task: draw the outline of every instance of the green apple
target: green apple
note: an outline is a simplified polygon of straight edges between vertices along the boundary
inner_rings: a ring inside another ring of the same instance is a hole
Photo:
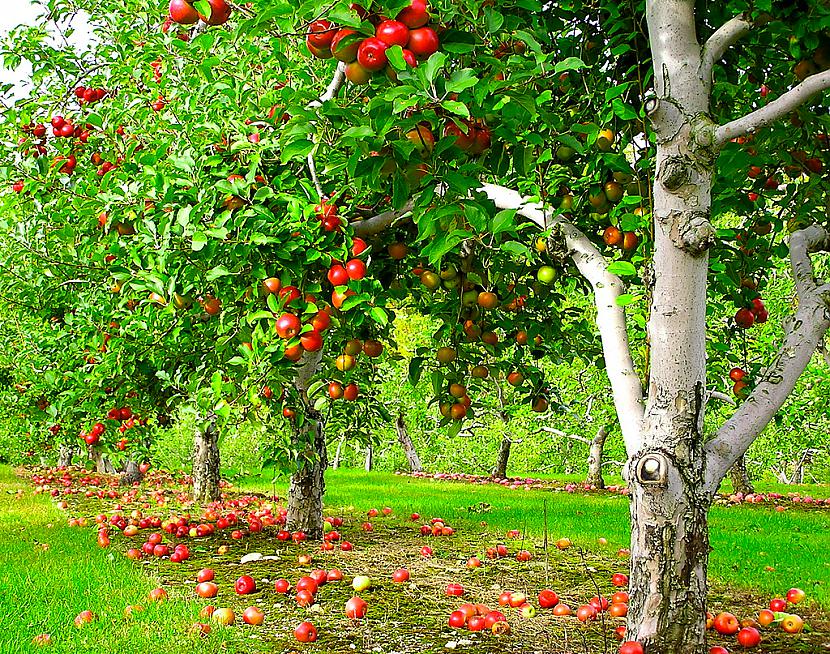
[[[532,618],[536,616],[536,611],[535,607],[531,605],[526,603],[520,607],[520,613],[521,617],[527,619]]]
[[[557,277],[557,273],[556,269],[551,266],[542,266],[537,272],[537,277],[538,281],[544,284],[550,285],[555,281]]]
[[[372,582],[369,576],[363,575],[357,575],[353,580],[352,585],[353,589],[357,592],[362,592],[368,589],[372,586]]]

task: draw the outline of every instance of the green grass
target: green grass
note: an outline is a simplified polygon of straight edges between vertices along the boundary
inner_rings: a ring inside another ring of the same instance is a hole
[[[503,533],[510,529],[520,529],[538,541],[544,536],[545,505],[549,538],[570,537],[577,545],[611,554],[629,545],[628,499],[620,495],[554,493],[538,490],[510,490],[492,484],[484,485],[429,481],[385,473],[341,469],[327,472],[327,492],[325,500],[328,509],[353,506],[360,510],[390,505],[400,514],[418,512],[425,518],[440,516],[454,524],[485,521],[492,530]],[[711,544],[710,575],[728,585],[759,591],[770,596],[779,596],[793,586],[800,587],[827,609],[830,603],[830,510],[788,510],[780,514],[765,506],[716,507],[710,512]],[[249,478],[239,484],[244,488],[269,492],[268,484]],[[827,487],[797,487],[800,493],[819,496]],[[774,485],[759,484],[759,491],[773,490]],[[489,511],[480,513],[481,503],[489,504]],[[598,545],[599,537],[607,538],[607,546]],[[784,487],[790,493],[795,487]]]
[[[43,633],[51,634],[54,645],[47,652],[87,652],[125,654],[153,652],[158,654],[205,651],[204,644],[186,633],[198,614],[199,606],[192,599],[149,605],[146,594],[156,586],[151,566],[136,566],[119,553],[97,547],[94,528],[69,528],[66,515],[47,496],[33,496],[31,486],[16,478],[7,466],[0,468],[0,616],[0,653],[7,654],[45,651],[31,644],[33,636]],[[73,624],[74,616],[87,608],[98,615],[97,621],[79,630]],[[146,610],[133,619],[124,619],[124,608],[129,605],[142,605]],[[184,598],[186,589],[170,590],[171,598]],[[16,492],[20,487],[25,490],[18,500]],[[215,634],[211,643],[217,646],[218,640]]]

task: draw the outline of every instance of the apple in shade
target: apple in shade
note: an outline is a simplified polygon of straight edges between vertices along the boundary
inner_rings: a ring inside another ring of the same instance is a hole
[[[363,599],[357,596],[354,596],[346,602],[345,611],[346,616],[351,619],[361,619],[365,617],[368,605]]]
[[[252,606],[245,609],[243,613],[243,620],[246,624],[255,625],[255,626],[263,624],[264,620],[264,612],[257,607]]]
[[[759,631],[752,627],[745,627],[738,632],[737,639],[743,648],[749,648],[756,647],[761,641],[761,637]]]
[[[372,582],[369,576],[363,575],[359,575],[354,578],[352,584],[353,589],[357,592],[362,592],[368,589],[372,586]]]
[[[407,568],[400,568],[394,572],[392,578],[394,582],[399,583],[407,582],[410,578],[410,574]]]
[[[305,643],[317,641],[317,631],[313,624],[307,621],[305,621],[298,625],[294,630],[295,638],[300,642]]]

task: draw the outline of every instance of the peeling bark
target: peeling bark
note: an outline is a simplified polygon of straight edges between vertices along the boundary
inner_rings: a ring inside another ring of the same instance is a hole
[[[399,412],[395,425],[397,437],[406,457],[410,471],[414,473],[419,472],[423,470],[419,456],[407,429],[403,414]]]
[[[218,445],[218,429],[214,418],[207,422],[204,428],[197,426],[194,436],[194,456],[192,472],[193,482],[193,497],[195,502],[205,504],[216,501],[220,498],[220,451]]]
[[[588,460],[588,471],[586,479],[586,483],[601,489],[606,487],[602,473],[603,451],[605,443],[609,434],[608,429],[603,425],[599,429],[590,444]]]

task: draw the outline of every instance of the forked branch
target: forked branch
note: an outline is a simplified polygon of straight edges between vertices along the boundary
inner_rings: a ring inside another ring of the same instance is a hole
[[[630,455],[638,451],[641,444],[644,409],[642,383],[635,370],[628,339],[625,309],[616,302],[624,292],[624,285],[619,278],[608,271],[608,262],[585,234],[560,216],[549,215],[540,204],[530,203],[516,191],[492,184],[484,184],[480,189],[499,209],[514,209],[520,215],[545,229],[555,225],[561,230],[571,256],[579,271],[592,284],[597,310],[597,323],[600,333],[606,365],[606,369],[612,388],[615,406],[627,450]]]
[[[345,82],[345,63],[339,62],[335,70],[335,72],[328,86],[321,96],[307,105],[308,110],[322,106],[326,102],[332,100],[337,94]],[[323,190],[318,178],[313,150],[307,157],[307,163],[314,187],[321,201],[323,197]]]
[[[830,250],[830,230],[814,225],[791,235],[790,240],[790,256],[798,298],[798,309],[786,328],[783,343],[774,359],[761,376],[758,383],[748,398],[705,447],[706,461],[706,490],[713,495],[728,471],[745,452],[774,416],[792,392],[798,379],[809,363],[830,327],[830,284],[820,282],[814,279],[810,253]]]

